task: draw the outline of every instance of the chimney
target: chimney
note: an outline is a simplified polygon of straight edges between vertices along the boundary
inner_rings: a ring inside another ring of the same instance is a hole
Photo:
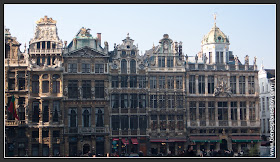
[[[101,45],[101,33],[97,33],[98,44]]]

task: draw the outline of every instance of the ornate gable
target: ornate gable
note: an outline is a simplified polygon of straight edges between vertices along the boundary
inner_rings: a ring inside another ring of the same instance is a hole
[[[108,56],[103,53],[101,53],[101,52],[89,47],[85,46],[84,47],[64,54],[65,57],[86,57],[90,58],[95,57],[110,57]]]

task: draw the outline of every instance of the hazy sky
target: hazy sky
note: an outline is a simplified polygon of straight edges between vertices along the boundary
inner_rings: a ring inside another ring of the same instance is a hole
[[[113,50],[114,43],[121,44],[128,32],[136,45],[138,44],[139,49],[144,54],[146,50],[152,49],[153,43],[157,46],[159,41],[163,36],[163,34],[168,34],[173,41],[183,41],[183,53],[189,56],[193,56],[199,52],[201,48],[201,41],[204,35],[208,33],[214,24],[213,12],[217,14],[217,25],[229,38],[230,44],[230,50],[244,63],[244,56],[248,54],[250,59],[249,63],[253,65],[253,59],[256,55],[258,68],[260,68],[262,61],[265,68],[276,68],[276,5],[216,5],[170,4],[160,5],[156,4],[148,5],[133,5],[113,4],[109,5],[101,4],[88,4],[84,5],[72,4],[38,5],[28,4],[4,4],[4,25],[9,28],[12,35],[22,44],[21,48],[23,52],[25,42],[28,46],[30,39],[34,36],[35,22],[46,15],[57,21],[58,35],[62,40],[70,43],[81,27],[90,28],[92,36],[96,37],[96,33],[102,33],[102,46],[104,46],[104,41],[108,41],[109,45],[109,50]]]

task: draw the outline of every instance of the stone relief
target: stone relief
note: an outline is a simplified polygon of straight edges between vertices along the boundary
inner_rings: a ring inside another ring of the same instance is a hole
[[[248,66],[249,62],[249,56],[247,54],[245,57],[245,64],[247,64]]]
[[[253,64],[256,65],[257,63],[257,57],[255,55]]]
[[[219,81],[219,85],[214,89],[214,95],[216,96],[221,95],[219,94],[226,95],[228,97],[230,97],[232,95],[231,88],[232,87],[228,87],[227,84],[227,82],[223,79],[225,78],[221,78]]]
[[[69,95],[68,94],[68,88],[69,87],[65,86],[64,91],[65,96]]]
[[[234,55],[235,65],[238,65],[238,59],[237,54],[235,57]]]

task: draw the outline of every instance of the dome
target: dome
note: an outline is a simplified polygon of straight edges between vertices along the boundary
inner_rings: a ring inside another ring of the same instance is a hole
[[[205,35],[201,43],[202,43],[202,45],[206,44],[217,43],[224,43],[229,44],[229,40],[227,36],[215,25],[217,24],[215,24],[207,35]]]

